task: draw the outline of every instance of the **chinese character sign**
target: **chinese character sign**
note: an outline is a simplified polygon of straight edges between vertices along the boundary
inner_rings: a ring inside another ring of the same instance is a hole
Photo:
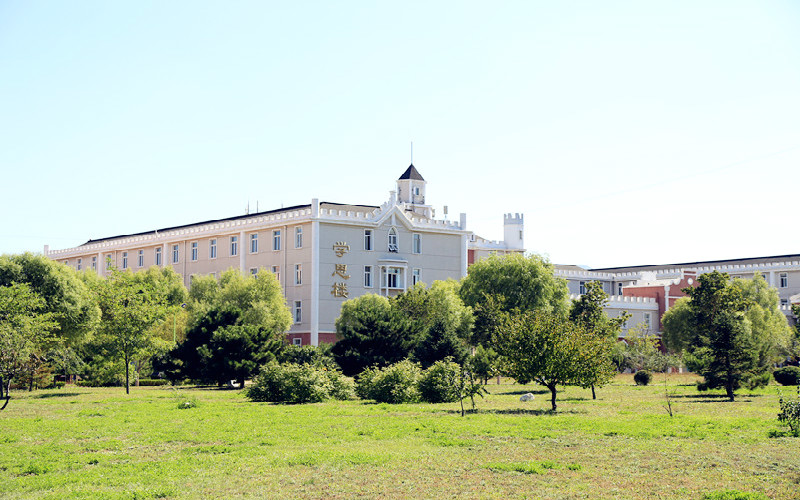
[[[339,282],[335,282],[332,286],[331,293],[334,297],[348,298],[348,291],[346,281]],[[330,276],[336,276],[344,280],[348,280],[350,276],[347,271],[347,264],[340,263],[336,263],[333,272]],[[344,241],[340,241],[333,244],[333,250],[336,256],[339,258],[343,257],[350,249],[349,245]]]
[[[349,244],[348,246],[346,242],[337,242],[333,244],[333,249],[337,257],[341,257],[345,254],[349,252],[350,249]]]

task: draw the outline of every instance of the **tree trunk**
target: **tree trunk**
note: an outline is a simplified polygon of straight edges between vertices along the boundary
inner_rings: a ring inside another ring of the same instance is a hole
[[[3,378],[4,377],[0,376],[0,399],[3,399],[4,389],[3,382]]]
[[[130,388],[129,381],[129,358],[127,354],[125,356],[126,380],[126,394],[129,394],[129,386]]]
[[[592,399],[595,400],[596,400],[595,386],[592,383],[591,387],[592,393]]]
[[[240,378],[239,383],[240,389],[244,389],[245,387],[245,378],[246,378],[243,374]]]
[[[0,394],[2,394],[4,388],[5,390],[5,401],[2,407],[0,407],[0,411],[5,409],[10,400],[10,385],[11,379],[7,380],[4,385],[2,378],[0,376]]]
[[[554,384],[553,384],[546,386],[550,389],[551,393],[551,400],[552,410],[554,413],[557,409],[556,398],[557,389],[556,391],[556,385]]]
[[[734,402],[734,396],[733,371],[731,366],[730,357],[729,355],[726,355],[725,361],[726,367],[726,377],[725,384],[727,396],[730,402]]]

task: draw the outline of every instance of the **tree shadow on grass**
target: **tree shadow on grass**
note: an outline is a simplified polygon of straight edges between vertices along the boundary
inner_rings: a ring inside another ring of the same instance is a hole
[[[465,414],[484,414],[507,415],[518,415],[541,416],[555,416],[571,414],[583,414],[587,413],[586,411],[566,410],[560,410],[553,412],[552,410],[538,409],[524,409],[520,408],[512,409],[481,409],[479,408],[475,410],[466,409]],[[458,410],[450,410],[449,409],[443,411],[446,413],[460,415],[462,411]]]
[[[695,402],[716,402],[729,400],[727,394],[714,394],[700,393],[698,394],[669,395],[671,399],[684,399],[695,400]],[[761,397],[764,395],[758,394],[738,394],[736,397],[737,401],[750,401],[749,399],[745,400],[740,398],[754,398]]]
[[[539,389],[535,390],[522,390],[514,391],[498,392],[493,394],[502,395],[523,395],[528,393],[537,394],[550,394],[549,390],[543,389]]]
[[[52,393],[47,393],[35,395],[30,396],[30,398],[35,399],[43,399],[61,397],[70,397],[79,396],[83,393],[67,392],[54,392]]]

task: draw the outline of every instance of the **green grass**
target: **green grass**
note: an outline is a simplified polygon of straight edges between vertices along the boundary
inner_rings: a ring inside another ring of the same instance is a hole
[[[120,389],[67,388],[29,393],[15,392],[7,409],[0,414],[0,498],[436,498],[607,498],[612,499],[797,498],[800,491],[800,438],[785,436],[777,419],[777,391],[772,387],[752,392],[741,390],[735,403],[726,402],[720,392],[697,393],[691,376],[671,376],[669,384],[675,391],[672,419],[664,408],[664,382],[637,388],[629,375],[618,377],[614,384],[598,390],[598,400],[592,400],[590,391],[572,387],[559,394],[559,412],[549,412],[549,395],[537,386],[489,385],[490,396],[478,401],[479,411],[461,418],[459,404],[388,405],[357,401],[288,406],[249,402],[237,391],[150,387],[133,388],[129,397]],[[522,404],[518,397],[528,391],[536,393],[536,401]],[[186,400],[196,405],[185,409]]]

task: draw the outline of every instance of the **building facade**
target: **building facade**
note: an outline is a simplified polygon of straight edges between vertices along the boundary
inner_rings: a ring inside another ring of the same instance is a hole
[[[624,335],[632,326],[644,324],[646,330],[652,333],[661,333],[661,318],[674,304],[677,299],[685,296],[681,289],[696,285],[698,276],[714,271],[725,272],[733,278],[752,279],[756,273],[761,274],[769,284],[778,290],[781,310],[792,325],[798,322],[791,309],[791,305],[800,303],[800,254],[789,255],[684,263],[677,264],[588,269],[576,266],[556,265],[556,275],[566,278],[571,294],[581,295],[586,282],[599,281],[611,299],[606,309],[609,316],[617,316],[627,309],[623,306],[625,297],[647,299],[650,310],[641,312],[642,322],[638,321],[633,309],[627,311],[635,316],[628,321],[628,327],[622,330]]]
[[[345,300],[368,293],[394,296],[417,283],[465,277],[471,255],[486,253],[490,250],[523,252],[521,216],[506,215],[507,235],[515,236],[509,243],[493,242],[477,237],[466,229],[466,215],[461,213],[458,221],[435,219],[433,208],[426,203],[426,182],[412,164],[399,178],[387,201],[379,206],[330,203],[312,199],[310,204],[128,235],[92,240],[74,248],[44,251],[48,257],[79,270],[92,270],[103,276],[110,274],[112,268],[137,271],[152,266],[171,267],[182,276],[187,287],[195,275],[218,275],[231,267],[245,273],[272,272],[280,283],[295,321],[287,335],[291,343],[316,345],[335,341],[335,321]]]

